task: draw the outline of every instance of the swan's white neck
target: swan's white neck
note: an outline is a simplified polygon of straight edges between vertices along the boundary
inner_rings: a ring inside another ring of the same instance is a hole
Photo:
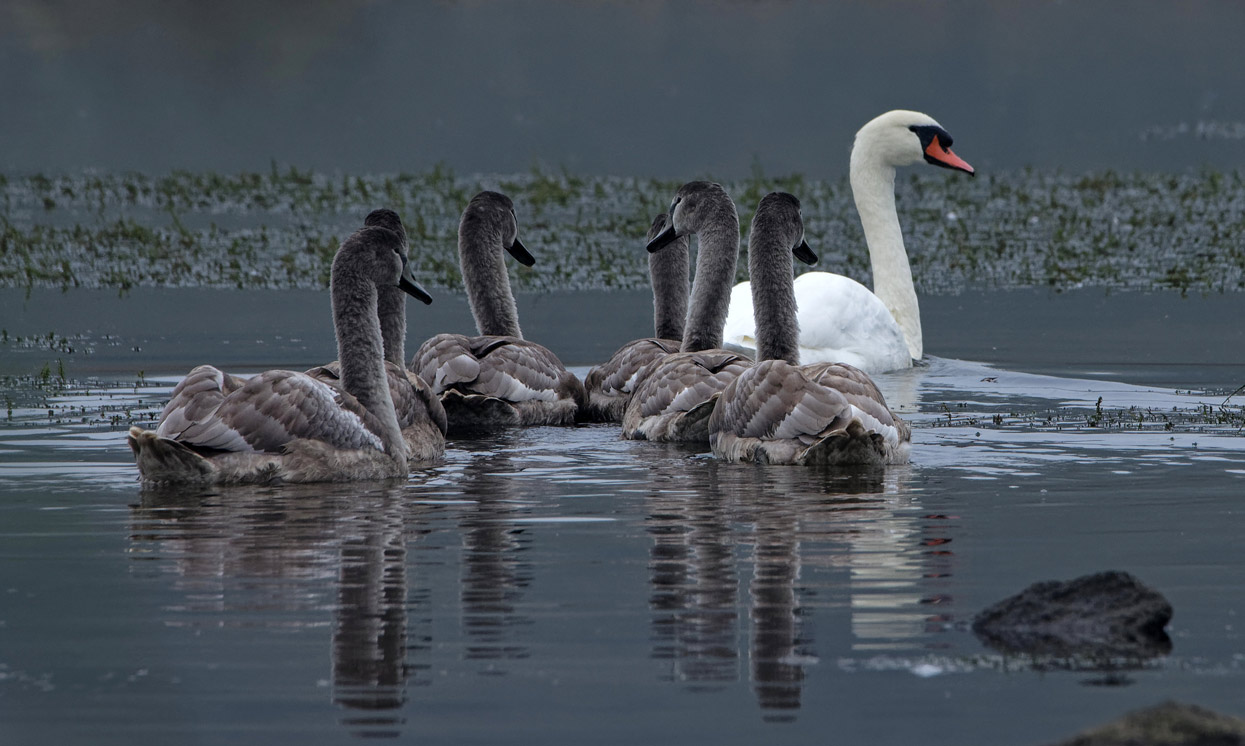
[[[886,305],[904,334],[911,356],[919,360],[924,352],[918,302],[896,208],[894,191],[895,167],[883,161],[867,141],[858,140],[851,153],[850,178],[854,200],[861,220],[870,256],[875,294]]]

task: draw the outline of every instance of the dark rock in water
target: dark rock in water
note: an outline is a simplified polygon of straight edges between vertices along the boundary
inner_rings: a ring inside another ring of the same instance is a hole
[[[1169,701],[1153,707],[1130,713],[1116,721],[1063,742],[1056,746],[1245,746],[1245,720],[1216,713],[1196,706]]]
[[[1102,659],[1149,658],[1170,653],[1171,642],[1164,630],[1172,615],[1172,606],[1161,594],[1147,587],[1128,573],[1111,571],[1085,576],[1068,582],[1052,581],[1036,583],[1021,593],[987,608],[974,618],[972,629],[984,644],[1001,652],[1045,657]]]

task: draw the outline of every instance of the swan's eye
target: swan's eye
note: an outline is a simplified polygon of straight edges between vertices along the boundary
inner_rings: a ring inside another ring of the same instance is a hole
[[[944,129],[938,126],[930,125],[912,125],[908,129],[918,136],[921,144],[922,150],[926,150],[936,140],[940,149],[944,151],[948,150],[953,144],[953,140],[950,134]]]

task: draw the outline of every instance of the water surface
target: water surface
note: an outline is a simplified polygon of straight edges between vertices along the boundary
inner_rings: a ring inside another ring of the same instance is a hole
[[[176,380],[193,364],[210,360],[240,372],[321,362],[333,354],[323,293],[141,290],[121,299],[104,291],[1,291],[0,305],[11,340],[0,359],[12,413],[0,433],[0,732],[6,743],[331,743],[357,736],[394,736],[437,743],[749,743],[833,738],[846,743],[1043,743],[1171,697],[1240,716],[1245,680],[1238,591],[1245,583],[1240,535],[1245,448],[1228,394],[1245,380],[1239,357],[1238,297],[1081,293],[983,293],[922,299],[932,357],[927,367],[880,377],[890,399],[916,426],[911,466],[843,473],[723,464],[690,448],[620,441],[615,427],[539,428],[449,444],[446,463],[397,483],[185,491],[141,490],[123,436],[124,423],[151,421]],[[1172,655],[1091,671],[1003,656],[983,647],[966,628],[974,612],[1038,580],[1066,578],[1106,569],[1128,570],[1164,594],[1174,606]],[[519,299],[528,336],[548,342],[580,371],[652,321],[643,293],[563,294]],[[411,310],[411,335],[470,324],[460,302]],[[211,308],[227,309],[204,334],[184,332]],[[1091,427],[1098,406],[1109,416]]]

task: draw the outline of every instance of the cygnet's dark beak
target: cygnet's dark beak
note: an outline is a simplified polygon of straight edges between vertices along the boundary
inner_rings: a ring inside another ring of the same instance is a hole
[[[507,247],[507,251],[518,261],[525,266],[529,267],[535,265],[535,259],[528,251],[516,236],[515,240],[511,246]]]
[[[649,253],[657,252],[671,243],[678,237],[672,222],[668,226],[647,244],[646,248]]]
[[[793,256],[806,264],[812,265],[817,263],[818,257],[805,240],[802,239],[799,245],[793,248]]]
[[[404,256],[403,261],[402,272],[397,286],[403,291],[425,304],[431,304],[432,298],[430,294],[415,281],[408,262]]]

